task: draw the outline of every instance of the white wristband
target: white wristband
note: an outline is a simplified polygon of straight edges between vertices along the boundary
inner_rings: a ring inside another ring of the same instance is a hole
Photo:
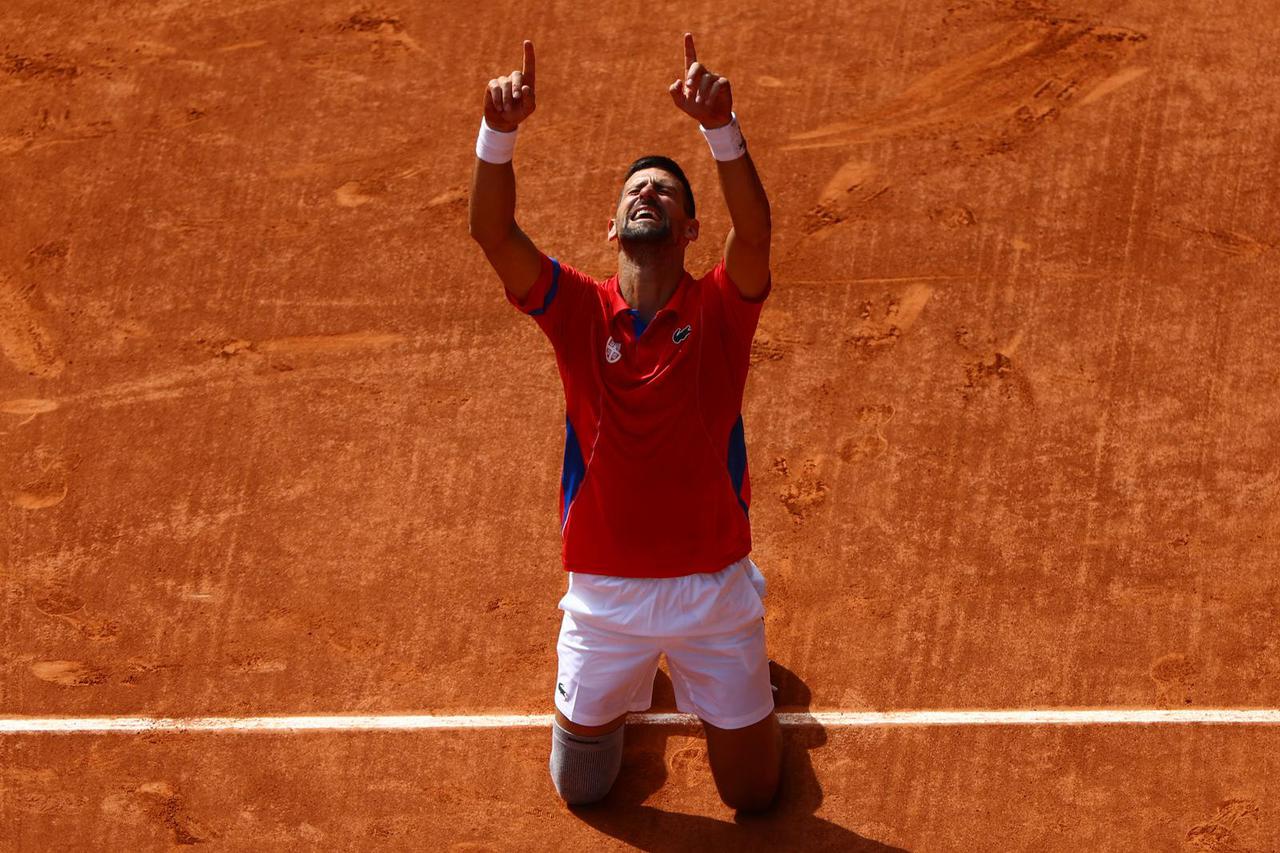
[[[490,163],[499,164],[510,162],[513,158],[518,128],[508,132],[501,132],[490,128],[482,117],[482,121],[476,144],[476,156],[480,159]]]
[[[714,159],[721,161],[734,160],[746,154],[746,143],[741,133],[736,114],[731,112],[731,123],[711,130],[699,125],[700,129],[709,144]]]

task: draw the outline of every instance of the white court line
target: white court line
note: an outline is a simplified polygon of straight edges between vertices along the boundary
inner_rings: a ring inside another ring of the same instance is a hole
[[[91,717],[0,717],[0,734],[115,732],[249,732],[319,730],[443,730],[549,727],[552,715],[402,715],[380,714],[376,715],[307,715],[247,717],[201,717],[179,718],[125,716]],[[1050,726],[1203,724],[1214,725],[1280,725],[1280,709],[1052,709],[928,710],[869,712],[797,712],[777,714],[782,725],[794,727],[854,728],[941,726]],[[630,714],[629,724],[666,725],[696,725],[696,717],[675,713]]]

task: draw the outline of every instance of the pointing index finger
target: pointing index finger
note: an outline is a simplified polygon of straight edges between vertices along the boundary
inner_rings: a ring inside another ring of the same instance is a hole
[[[524,83],[532,88],[535,80],[535,59],[533,42],[526,39],[523,43],[523,57],[522,74]]]
[[[684,68],[687,75],[688,70],[697,59],[693,35],[687,32],[684,35]]]

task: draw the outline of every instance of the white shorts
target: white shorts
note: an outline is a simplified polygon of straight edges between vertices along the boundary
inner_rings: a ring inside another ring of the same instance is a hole
[[[759,722],[774,709],[763,625],[765,581],[755,564],[746,557],[720,571],[673,578],[630,578],[570,573],[569,588],[559,606],[564,612],[557,648],[559,662],[554,704],[571,722],[587,726],[604,725],[628,712],[648,710],[652,702],[652,690],[660,655],[666,654],[678,708],[720,728],[737,729]]]

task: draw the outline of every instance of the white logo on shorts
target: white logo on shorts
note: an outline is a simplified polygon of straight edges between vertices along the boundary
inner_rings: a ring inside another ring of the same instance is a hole
[[[615,363],[621,358],[621,346],[610,336],[607,341],[605,351],[605,360],[609,363]]]

